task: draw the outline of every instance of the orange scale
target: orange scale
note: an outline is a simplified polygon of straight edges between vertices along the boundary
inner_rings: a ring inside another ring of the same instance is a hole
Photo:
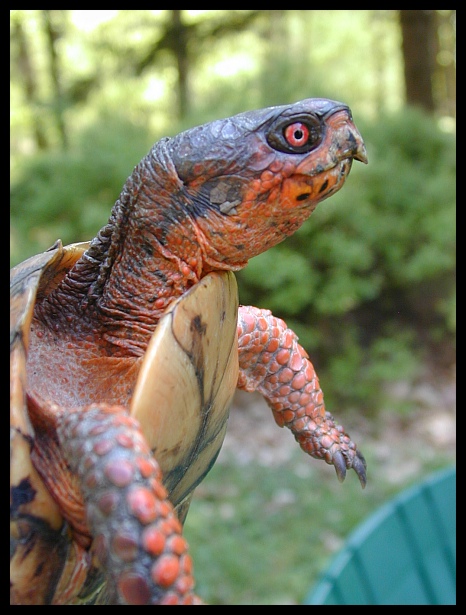
[[[153,493],[148,489],[144,487],[134,487],[127,495],[127,501],[130,509],[134,516],[138,518],[141,523],[147,524],[154,520],[157,516],[157,501]]]
[[[313,421],[311,420],[307,422],[307,428],[310,432],[314,432],[317,428],[317,424]]]
[[[254,179],[250,184],[250,189],[247,191],[246,196],[249,199],[253,200],[254,196],[260,191],[261,185],[261,179]]]
[[[291,389],[289,385],[285,385],[279,388],[278,393],[281,397],[288,397],[291,391]]]
[[[286,411],[282,412],[282,416],[285,422],[290,422],[294,419],[295,415],[293,411],[289,410],[284,410]]]
[[[103,424],[98,424],[94,426],[89,430],[89,436],[92,436],[99,435],[107,431],[108,427],[107,425]]]
[[[104,472],[105,476],[117,487],[123,487],[129,485],[133,479],[134,475],[134,467],[130,462],[126,460],[115,459],[110,461],[105,465]]]
[[[294,371],[296,372],[301,370],[303,362],[303,359],[301,355],[294,352],[289,363],[289,367]]]
[[[260,179],[262,186],[264,183],[265,182],[270,181],[274,179],[274,173],[270,170],[270,166],[269,169],[266,170],[262,172]]]
[[[330,449],[335,442],[330,436],[325,435],[320,439],[320,443],[323,448]]]
[[[172,525],[168,519],[163,519],[163,520],[159,522],[158,527],[161,532],[167,537],[171,536],[173,533],[173,529]]]
[[[147,478],[153,474],[156,470],[154,463],[152,460],[144,458],[145,457],[140,457],[136,459],[136,464],[143,478]]]
[[[149,553],[155,556],[159,556],[164,552],[166,543],[166,538],[164,534],[160,531],[156,525],[151,525],[143,530],[141,538],[142,547]]]
[[[290,351],[286,349],[282,348],[276,355],[275,360],[281,365],[286,365],[290,359]]]
[[[315,445],[309,441],[307,442],[308,446],[308,451],[311,456],[322,459],[325,458],[325,454],[320,450],[318,449],[316,445]]]
[[[270,191],[273,186],[274,186],[274,182],[270,180],[265,180],[267,181],[262,181],[261,186],[261,191],[264,192]]]
[[[181,534],[182,530],[183,529],[181,524],[178,519],[174,516],[167,520],[170,524],[173,531],[177,533]]]
[[[274,374],[282,369],[282,365],[281,365],[276,361],[276,357],[269,365],[268,369],[269,373]],[[272,382],[276,383],[278,380],[278,376],[274,376],[274,381]]]
[[[129,571],[121,573],[117,583],[119,591],[127,604],[132,605],[144,605],[148,603],[151,593],[147,582],[142,575]]]
[[[139,546],[137,536],[127,532],[121,531],[115,535],[112,541],[111,547],[114,554],[121,560],[125,562],[130,562],[135,560],[137,556]]]
[[[283,168],[284,166],[283,162],[277,159],[273,161],[269,166],[270,171],[275,174],[276,173],[280,172]],[[294,164],[293,167],[294,169]]]
[[[284,427],[286,423],[282,413],[277,411],[274,411],[273,413],[275,421],[279,427]]]
[[[265,378],[267,375],[269,370],[268,370],[266,365],[257,364],[256,366],[255,373],[257,377],[261,378]]]
[[[267,331],[268,327],[268,323],[265,317],[259,317],[257,320],[257,329],[261,331]]]
[[[160,500],[164,500],[167,496],[167,492],[165,488],[161,482],[161,470],[158,471],[158,476],[149,480],[150,485],[156,497]]]
[[[303,406],[307,406],[306,411],[307,409],[306,413],[309,413],[311,416],[313,411],[313,406],[310,405],[311,397],[308,393],[302,393],[300,397],[299,403]]]
[[[287,367],[281,370],[279,374],[279,382],[284,383],[290,383],[293,378],[294,374],[292,370]]]
[[[112,442],[112,440],[97,440],[97,442],[94,442],[92,449],[97,456],[98,454],[100,458],[101,457],[106,454],[110,452],[115,445],[115,442]]]
[[[158,502],[158,515],[162,518],[166,518],[170,514],[172,510],[172,506],[171,505],[167,500],[163,500]]]
[[[322,456],[325,459],[326,463],[331,464],[333,459],[332,455],[329,451],[325,451]]]
[[[291,348],[295,339],[295,335],[288,329],[287,329],[282,339],[282,346],[286,348]]]
[[[186,575],[179,578],[176,582],[175,587],[178,593],[182,595],[185,595],[193,589],[194,585],[194,581],[192,577]]]
[[[253,352],[248,352],[246,353],[242,353],[242,358],[245,363],[248,364],[250,363],[252,359],[254,359],[257,355],[257,353]]]
[[[249,314],[250,313],[246,313],[242,315],[242,320],[244,324],[245,324],[247,328],[247,332],[250,333],[254,330],[255,326],[255,322],[256,320],[253,315]]]
[[[151,576],[154,582],[162,587],[168,587],[174,583],[178,576],[180,571],[179,559],[177,557],[170,555],[165,555],[160,557],[156,563],[152,567],[151,572]]]
[[[295,418],[300,418],[306,416],[305,409],[302,407],[298,407],[298,408],[295,412]]]
[[[269,335],[268,331],[264,331],[266,332],[262,332],[259,337],[261,345],[264,346],[266,345],[269,339]]]
[[[248,334],[244,334],[242,337],[241,342],[243,346],[246,346],[250,344],[253,338],[251,334],[249,332]],[[241,331],[240,334],[241,336]]]
[[[306,382],[305,374],[301,373],[297,373],[299,374],[295,375],[291,382],[291,384],[292,388],[296,390],[296,394],[299,395],[299,391],[303,388]]]
[[[289,403],[293,405],[299,403],[300,393],[299,391],[296,391],[289,394],[288,399]]]
[[[106,516],[114,512],[117,508],[120,502],[120,493],[116,490],[109,490],[100,495],[97,501],[98,508]]]
[[[126,414],[119,414],[119,415],[115,417],[115,424],[121,426],[130,427],[136,429],[138,428],[138,423],[133,418]],[[110,414],[114,412],[113,408],[111,407],[107,410]]]
[[[181,264],[180,270],[182,273],[186,278],[189,278],[191,273],[191,270],[187,264],[183,263],[184,264]]]
[[[177,555],[182,555],[187,549],[187,544],[185,540],[181,535],[175,535],[170,538],[168,545],[168,549],[173,553]]]
[[[295,420],[293,424],[293,429],[296,431],[302,431],[307,425],[307,419],[305,418],[300,418],[302,419]]]
[[[117,433],[116,440],[119,444],[125,448],[132,448],[133,446],[133,438],[129,435],[123,432],[118,434]]]
[[[191,556],[187,554],[185,554],[181,557],[180,564],[183,571],[183,572],[189,575],[192,573],[193,569],[193,564]]]

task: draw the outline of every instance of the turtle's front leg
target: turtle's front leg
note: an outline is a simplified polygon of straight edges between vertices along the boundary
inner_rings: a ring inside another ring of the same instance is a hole
[[[154,459],[136,420],[129,416],[123,407],[100,404],[69,411],[60,417],[57,431],[62,449],[71,468],[79,477],[86,508],[88,525],[94,540],[93,548],[108,578],[108,590],[117,604],[200,604],[193,591],[192,563],[187,551],[187,543],[181,534],[182,528],[161,481],[161,470]]]
[[[240,369],[238,387],[243,390],[260,392],[272,409],[277,425],[289,428],[304,451],[317,459],[323,459],[329,464],[334,465],[338,478],[342,481],[345,477],[347,468],[354,468],[363,488],[366,483],[366,463],[363,456],[341,426],[336,424],[331,414],[326,412],[323,399],[317,376],[305,350],[299,345],[297,336],[292,330],[288,329],[284,321],[273,316],[270,311],[248,306],[240,306],[238,320],[239,365]]]

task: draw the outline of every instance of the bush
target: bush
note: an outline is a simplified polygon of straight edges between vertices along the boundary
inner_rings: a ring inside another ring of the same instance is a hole
[[[147,129],[136,126],[124,118],[108,118],[79,132],[75,136],[76,141],[69,151],[47,151],[27,159],[23,162],[11,187],[10,202],[12,233],[10,260],[13,265],[36,253],[41,252],[60,238],[64,244],[91,239],[108,219],[111,208],[133,168],[147,152],[152,144],[148,140]]]

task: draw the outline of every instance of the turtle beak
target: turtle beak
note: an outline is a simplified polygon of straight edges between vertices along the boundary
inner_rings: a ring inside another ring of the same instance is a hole
[[[340,154],[340,158],[352,158],[366,164],[368,163],[367,154],[364,142],[361,135],[356,127],[351,120],[348,123],[347,128],[348,132],[346,136],[346,147]]]
[[[367,154],[364,142],[363,142],[361,137],[359,137],[359,141],[356,149],[353,154],[353,158],[365,164],[368,164]]]

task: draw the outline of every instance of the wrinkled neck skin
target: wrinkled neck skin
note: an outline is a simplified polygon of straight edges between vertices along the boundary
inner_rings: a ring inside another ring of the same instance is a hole
[[[82,336],[87,331],[98,331],[108,344],[117,346],[110,353],[118,352],[119,347],[132,354],[139,355],[143,353],[159,319],[173,298],[180,295],[197,282],[202,275],[203,259],[182,183],[178,178],[162,139],[137,166],[127,181],[113,209],[108,223],[91,243],[90,247],[56,289],[36,309],[37,316],[53,331]]]

